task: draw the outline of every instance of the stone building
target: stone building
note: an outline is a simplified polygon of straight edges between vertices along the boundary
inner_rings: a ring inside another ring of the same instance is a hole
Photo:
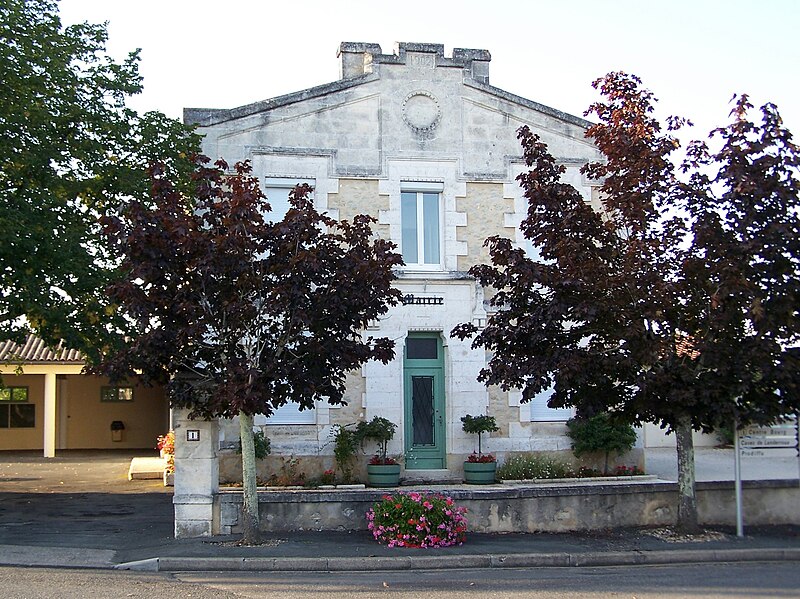
[[[466,414],[492,414],[502,429],[488,438],[485,448],[501,457],[510,452],[570,449],[563,423],[570,411],[548,409],[545,393],[530,404],[520,405],[520,394],[487,387],[475,380],[487,360],[483,351],[448,336],[453,326],[465,322],[483,323],[487,316],[483,291],[466,273],[471,266],[489,259],[482,242],[490,235],[507,236],[525,248],[518,226],[527,209],[515,177],[525,169],[515,131],[528,124],[567,169],[566,177],[591,203],[594,184],[578,171],[585,162],[600,159],[597,149],[584,137],[587,121],[491,86],[489,51],[457,48],[447,57],[441,44],[398,43],[393,54],[384,54],[377,43],[342,43],[339,48],[341,79],[328,84],[232,109],[185,109],[184,121],[197,125],[206,155],[232,162],[248,159],[277,213],[285,209],[289,189],[304,181],[314,188],[314,203],[335,218],[348,219],[361,212],[377,218],[376,233],[397,243],[406,263],[396,283],[405,299],[367,333],[396,341],[396,358],[388,364],[370,363],[348,377],[347,406],[317,405],[315,410],[300,412],[289,404],[270,418],[257,418],[256,424],[267,427],[274,455],[294,455],[310,475],[333,465],[330,426],[383,416],[399,425],[389,452],[402,456],[406,479],[460,479],[464,457],[475,449],[475,439],[462,432],[460,418]],[[237,442],[238,424],[221,424],[221,447]],[[241,476],[223,458],[220,465],[223,478]]]

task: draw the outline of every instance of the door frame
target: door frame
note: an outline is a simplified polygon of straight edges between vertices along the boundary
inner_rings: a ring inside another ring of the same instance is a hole
[[[405,467],[410,470],[417,469],[446,469],[447,454],[446,421],[447,407],[445,389],[444,346],[441,334],[437,332],[410,332],[403,344],[403,392]],[[434,445],[432,447],[422,446],[415,447],[413,441],[412,386],[412,376],[433,376],[434,409],[433,422]],[[409,338],[418,338],[437,339],[437,359],[408,359],[407,354],[407,343]]]

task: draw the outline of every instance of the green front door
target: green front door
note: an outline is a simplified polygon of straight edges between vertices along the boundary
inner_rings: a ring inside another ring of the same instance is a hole
[[[443,345],[439,334],[410,333],[407,339],[404,350],[404,376],[405,428],[404,432],[405,448],[405,465],[407,469],[446,469],[444,374]]]

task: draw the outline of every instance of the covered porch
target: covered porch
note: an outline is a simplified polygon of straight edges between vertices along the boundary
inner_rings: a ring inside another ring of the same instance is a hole
[[[163,388],[142,386],[135,380],[113,385],[104,377],[84,374],[85,360],[77,351],[64,348],[48,348],[42,340],[30,336],[24,344],[0,343],[0,374],[3,384],[0,394],[0,450],[41,450],[44,457],[53,458],[58,450],[76,449],[151,449],[155,447],[157,437],[168,431],[169,409]]]

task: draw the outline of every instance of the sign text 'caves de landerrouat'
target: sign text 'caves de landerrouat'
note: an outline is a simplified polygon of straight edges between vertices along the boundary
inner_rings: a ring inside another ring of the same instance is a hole
[[[770,457],[774,458],[785,457],[794,457],[798,455],[798,434],[797,421],[795,420],[771,426],[748,426],[741,430],[739,434],[741,457]]]

